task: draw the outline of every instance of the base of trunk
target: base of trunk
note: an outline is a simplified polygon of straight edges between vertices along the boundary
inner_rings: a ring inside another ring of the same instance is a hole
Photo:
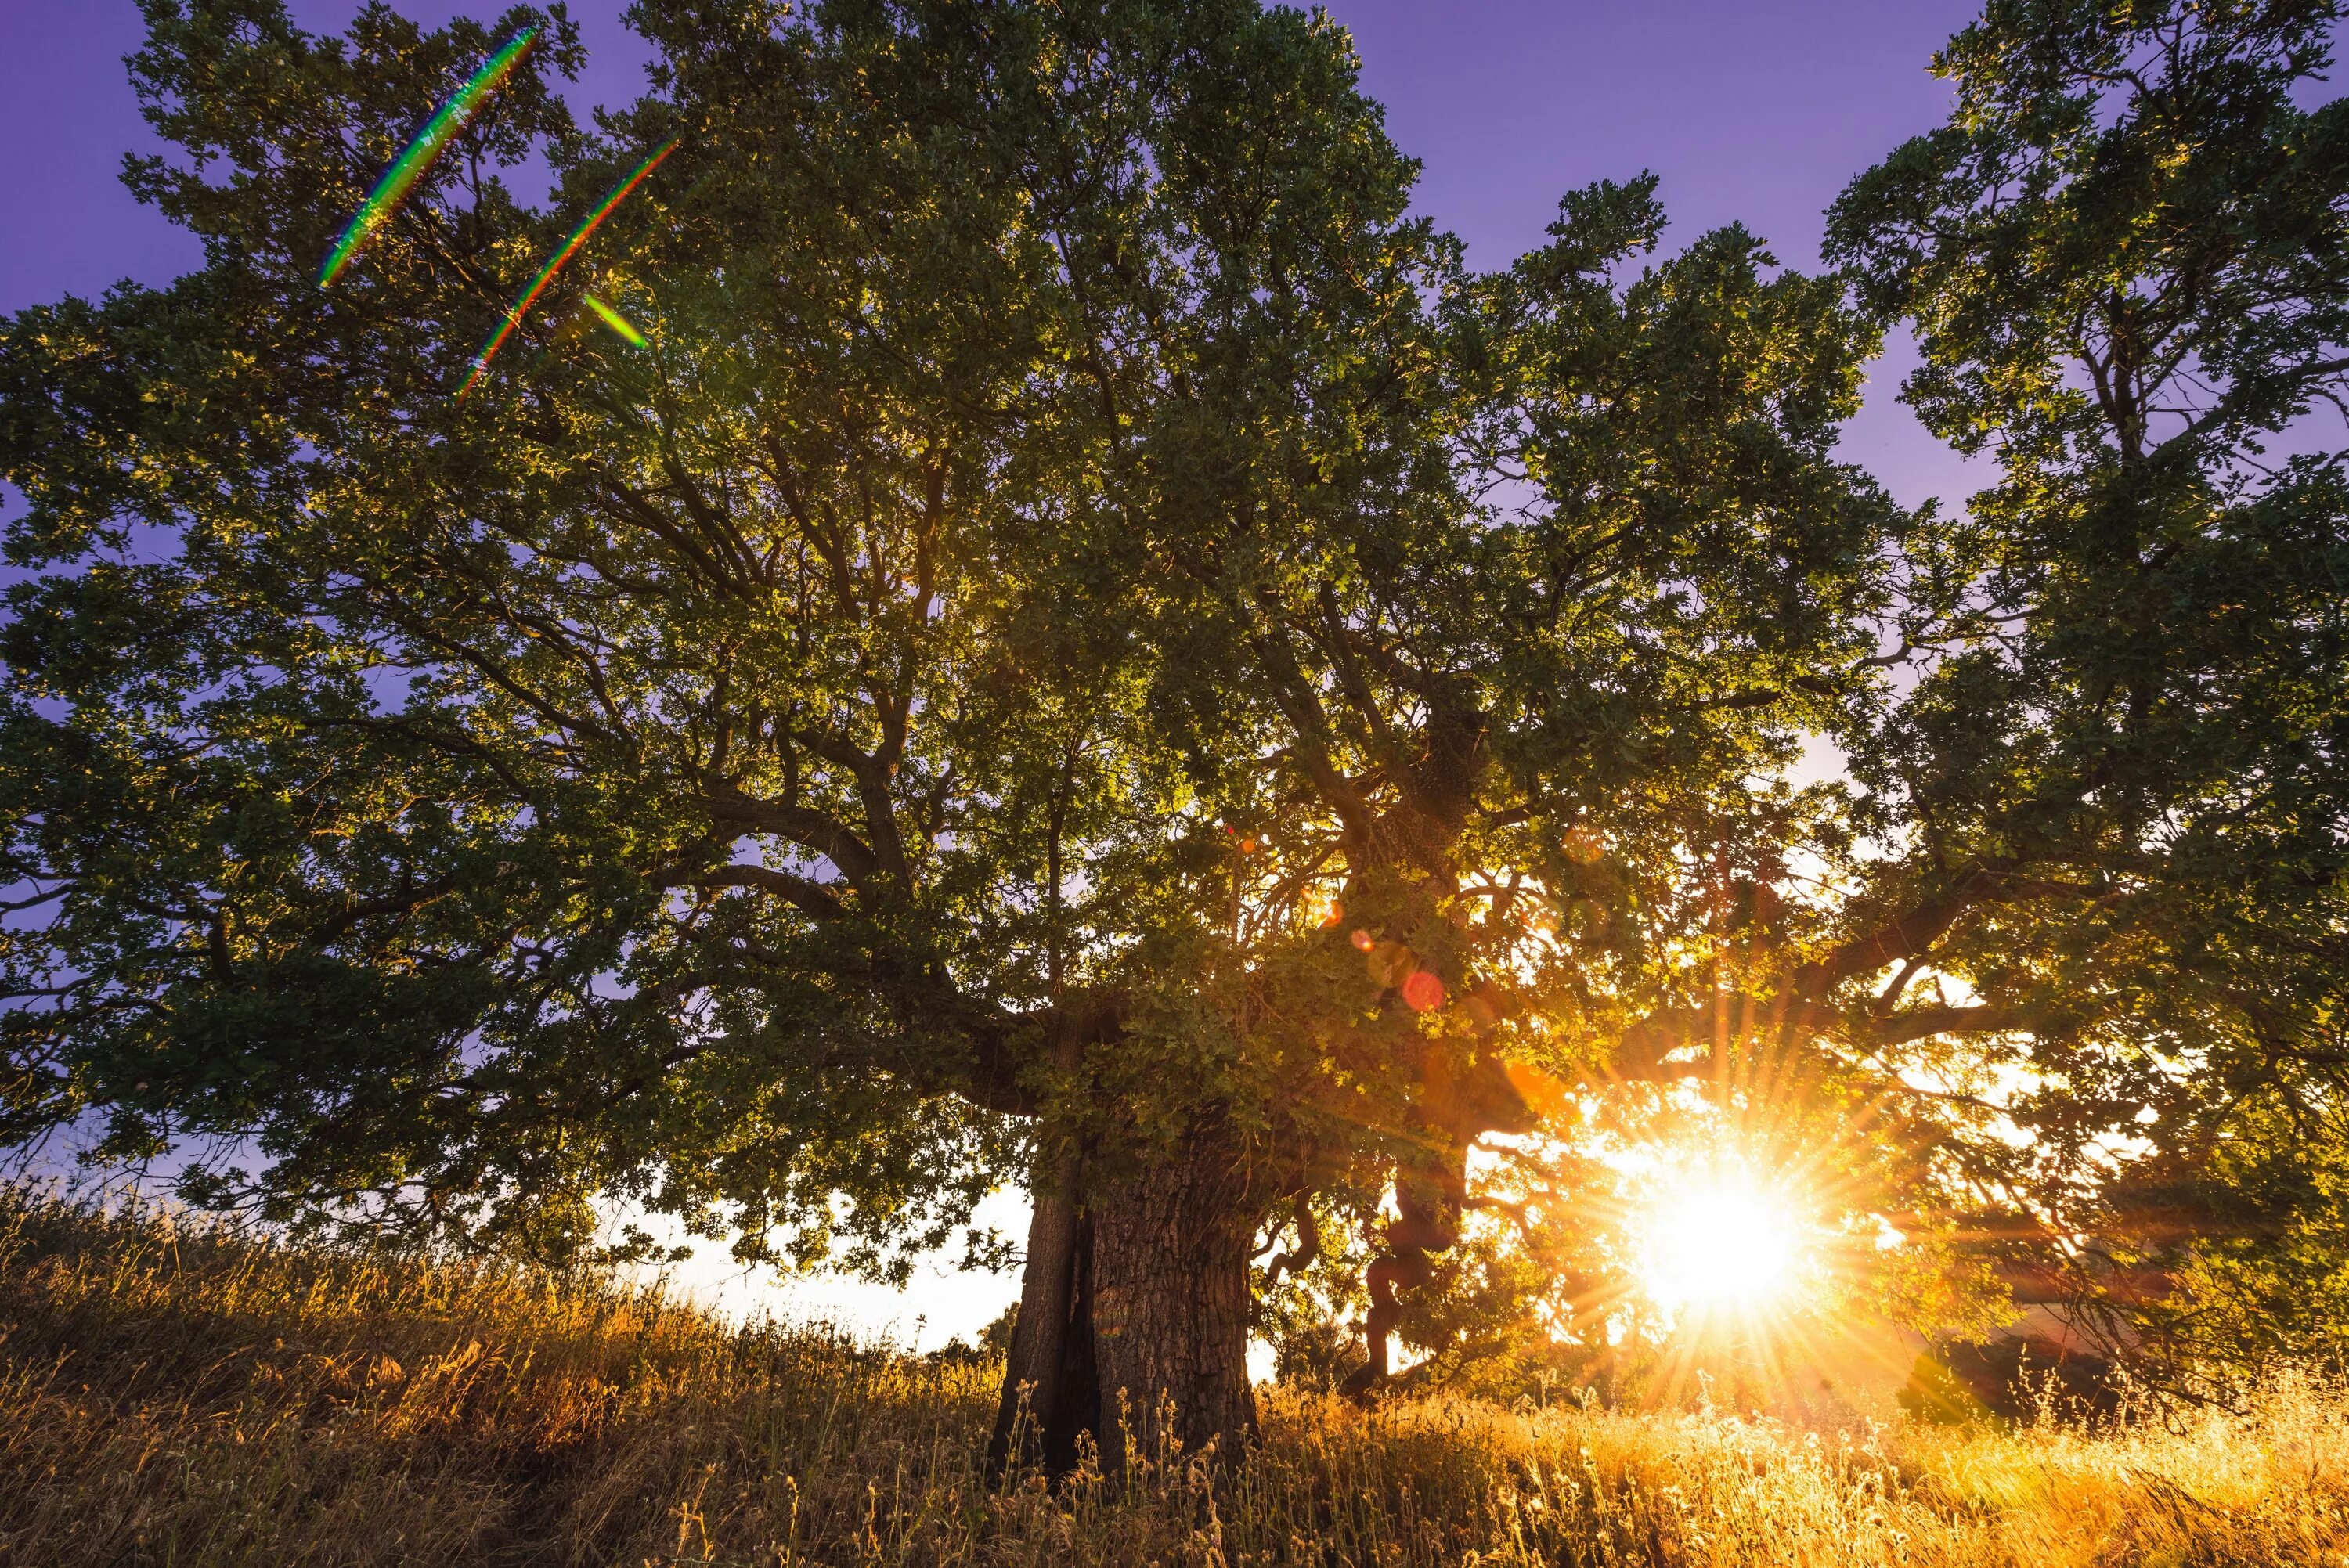
[[[1246,1364],[1250,1301],[1248,1264],[1257,1216],[1247,1192],[1245,1168],[1221,1140],[1197,1136],[1127,1179],[1087,1191],[1081,1208],[1068,1183],[1040,1192],[990,1460],[997,1465],[1036,1462],[1057,1476],[1075,1468],[1086,1439],[1097,1447],[1102,1470],[1115,1473],[1133,1457],[1157,1463],[1179,1452],[1234,1458],[1255,1429],[1255,1410]]]
[[[997,1475],[1016,1465],[1040,1465],[1051,1476],[1064,1475],[1079,1467],[1082,1439],[1093,1432],[1101,1398],[1093,1350],[1092,1227],[1091,1217],[1078,1208],[1063,1186],[1039,1191],[1030,1227],[1022,1295],[1007,1358],[1006,1377],[988,1452],[988,1470]]]

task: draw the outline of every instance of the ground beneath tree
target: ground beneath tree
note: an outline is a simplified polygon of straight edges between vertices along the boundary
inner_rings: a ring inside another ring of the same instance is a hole
[[[104,1219],[17,1192],[0,1195],[0,1562],[51,1564],[703,1563],[1273,1564],[1911,1564],[2341,1563],[2349,1551],[2349,1398],[2311,1383],[2279,1387],[2254,1415],[2102,1435],[2050,1427],[2011,1433],[1895,1426],[1857,1439],[1729,1418],[1502,1408],[1435,1397],[1366,1413],[1308,1391],[1263,1390],[1263,1446],[1231,1474],[1162,1451],[1112,1483],[1089,1471],[1054,1493],[1031,1475],[989,1483],[983,1461],[999,1367],[974,1357],[907,1358],[805,1330],[740,1329],[608,1280],[251,1243],[154,1217]]]

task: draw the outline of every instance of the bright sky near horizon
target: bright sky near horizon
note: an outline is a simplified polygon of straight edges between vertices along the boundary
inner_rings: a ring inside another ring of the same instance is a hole
[[[1594,180],[1657,171],[1676,244],[1715,224],[1742,221],[1792,266],[1816,266],[1824,210],[1852,176],[1946,115],[1950,89],[1927,71],[1930,56],[1975,10],[1971,0],[1648,0],[1639,5],[1499,0],[1332,0],[1328,8],[1357,38],[1367,89],[1386,105],[1394,140],[1425,163],[1418,207],[1466,242],[1472,264],[1496,267],[1539,241],[1562,192]],[[0,311],[11,312],[67,294],[96,294],[121,278],[159,285],[202,260],[196,242],[132,200],[118,181],[123,154],[159,150],[139,112],[120,61],[142,36],[134,0],[3,0],[11,43],[0,55],[0,128],[15,155],[0,168]],[[977,1330],[1017,1294],[1012,1279],[926,1268],[905,1295],[848,1282],[793,1282],[780,1295],[726,1262],[721,1251],[676,1273],[678,1284],[732,1306],[820,1315],[926,1347]],[[1871,379],[1868,406],[1847,432],[1843,449],[1910,505],[1937,494],[1954,506],[1970,488],[1964,469],[1892,397],[1911,358],[1899,344]],[[574,0],[591,61],[574,94],[582,102],[618,103],[642,89],[646,47],[618,22],[625,0]],[[289,0],[298,23],[316,31],[340,29],[358,9],[357,0]],[[399,7],[427,25],[501,7],[417,0]],[[1003,1193],[981,1218],[1016,1235],[1024,1230],[1024,1202]]]

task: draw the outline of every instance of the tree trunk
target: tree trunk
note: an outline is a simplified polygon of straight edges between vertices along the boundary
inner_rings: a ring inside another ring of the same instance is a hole
[[[999,1475],[1009,1465],[1036,1463],[1056,1477],[1077,1468],[1081,1434],[1092,1430],[1100,1398],[1094,1367],[1092,1314],[1092,1222],[1073,1200],[1071,1181],[1063,1174],[1036,1191],[1019,1305],[1007,1359],[1006,1376],[988,1457],[990,1472]]]
[[[1246,1366],[1250,1310],[1249,1258],[1260,1203],[1251,1202],[1246,1165],[1225,1137],[1194,1135],[1166,1161],[1097,1198],[1093,1211],[1094,1343],[1100,1380],[1103,1466],[1114,1470],[1125,1460],[1127,1444],[1140,1457],[1156,1459],[1174,1442],[1194,1455],[1212,1446],[1224,1460],[1237,1460],[1255,1426],[1254,1400]]]
[[[1075,1468],[1083,1437],[1092,1436],[1106,1471],[1123,1468],[1128,1452],[1155,1460],[1174,1442],[1188,1454],[1208,1448],[1229,1460],[1254,1429],[1254,1404],[1246,1367],[1250,1304],[1248,1264],[1257,1217],[1244,1166],[1223,1138],[1195,1137],[1119,1182],[1090,1191],[1080,1206],[1070,1181],[1038,1192],[1023,1286],[990,1452],[992,1463],[1039,1462],[1055,1476]]]

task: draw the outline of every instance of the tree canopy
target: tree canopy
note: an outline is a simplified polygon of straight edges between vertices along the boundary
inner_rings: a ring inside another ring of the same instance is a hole
[[[2326,68],[2337,7],[2327,4],[2075,5],[1998,1],[1937,60],[1959,89],[1951,125],[1905,145],[1853,185],[1830,215],[1830,244],[1873,309],[1915,321],[1924,358],[1905,396],[1935,434],[2000,469],[1942,545],[1944,598],[1909,627],[1924,669],[1857,758],[1905,852],[1876,870],[1871,894],[1938,923],[1911,963],[1969,995],[1971,1031],[1931,1059],[1950,1089],[2000,1088],[2003,1121],[2024,1136],[1976,1139],[1967,1153],[1979,1182],[2025,1220],[2009,1253],[2108,1332],[2185,1365],[2341,1345],[2344,1122],[2344,716],[2349,676],[2341,595],[2349,516],[2338,425],[2349,362],[2349,107],[2302,105]]]
[[[1250,1420],[1242,1351],[1257,1302],[1355,1301],[1377,1378],[1394,1331],[1433,1350],[1496,1333],[1605,1336],[1596,1149],[1670,1124],[1726,1157],[1804,1169],[1826,1218],[1920,1322],[1964,1318],[1983,1259],[2105,1261],[2101,1302],[2176,1260],[2187,1196],[2322,1229],[2323,1147],[2283,1130],[2339,1115],[2333,995],[2338,460],[2260,452],[2339,385],[2340,155],[2291,91],[2322,66],[2329,7],[1993,9],[1947,54],[1961,115],[1857,182],[1831,219],[1846,276],[1803,276],[1734,226],[1668,252],[1652,177],[1568,193],[1546,245],[1489,274],[1408,206],[1416,166],[1391,143],[1333,23],[1241,0],[989,5],[641,0],[631,17],[658,52],[648,95],[582,128],[553,88],[580,53],[560,6],[428,33],[372,5],[341,40],[304,35],[271,0],[151,0],[133,79],[176,155],[133,163],[133,188],[205,239],[206,266],[175,284],[22,312],[0,337],[0,468],[14,486],[0,782],[16,912],[5,936],[6,1140],[98,1122],[109,1159],[197,1149],[181,1184],[207,1202],[564,1255],[624,1197],[759,1256],[899,1270],[1007,1181],[1037,1198],[1002,1431],[1028,1407],[1048,1454],[1172,1401],[1187,1441],[1235,1440]],[[1964,516],[1901,510],[1834,448],[1887,324],[1911,316],[1927,351],[1909,397],[1940,433],[2006,466]],[[421,115],[526,26],[538,44],[331,288],[317,263]],[[615,178],[675,140],[462,397],[474,346]],[[1796,785],[1789,769],[1823,736],[1845,748],[1852,781]],[[2266,1277],[2219,1247],[2189,1260],[2240,1296]],[[582,307],[590,288],[646,337],[626,347]],[[2158,1210],[2158,1241],[2079,1246]],[[528,158],[553,170],[543,206],[507,183]]]

